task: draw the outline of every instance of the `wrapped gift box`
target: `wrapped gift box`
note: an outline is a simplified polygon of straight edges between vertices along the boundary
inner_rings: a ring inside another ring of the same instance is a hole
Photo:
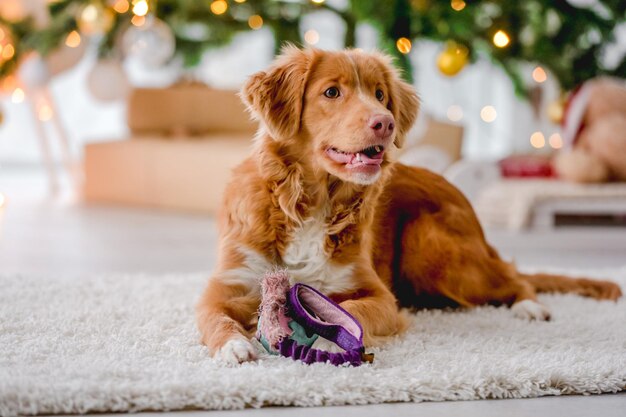
[[[252,121],[236,91],[213,89],[203,84],[195,83],[180,83],[167,88],[135,88],[128,98],[127,123],[133,135],[160,134],[167,136],[193,136],[217,133],[254,134],[257,128],[257,123]]]
[[[252,135],[215,134],[210,137],[204,137],[189,139],[177,139],[145,136],[126,140],[86,144],[84,155],[85,181],[83,190],[85,201],[92,202],[125,204],[214,214],[220,205],[223,191],[230,177],[231,170],[249,154],[252,143]]]
[[[431,146],[439,148],[449,156],[452,162],[461,159],[464,129],[462,126],[431,118],[429,118],[426,128],[421,137],[418,138],[414,146]]]
[[[399,161],[408,165],[426,168],[438,173],[442,173],[452,164],[461,158],[464,128],[461,126],[438,120],[426,114],[420,116],[418,120],[407,136],[405,146],[400,152],[399,157]]]
[[[132,134],[128,140],[93,143],[86,145],[84,152],[84,166],[85,174],[84,197],[87,202],[114,203],[209,213],[216,213],[221,203],[223,190],[231,175],[231,170],[249,154],[257,124],[251,120],[236,91],[216,90],[198,83],[182,83],[166,88],[150,89],[142,88],[133,90],[128,102],[127,122]],[[416,145],[441,148],[447,164],[459,158],[463,131],[461,127],[429,119]]]

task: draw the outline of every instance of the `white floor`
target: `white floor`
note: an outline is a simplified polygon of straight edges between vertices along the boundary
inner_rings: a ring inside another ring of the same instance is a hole
[[[67,194],[52,198],[47,195],[44,179],[39,171],[0,171],[0,192],[8,198],[4,209],[0,208],[0,271],[12,273],[55,274],[61,273],[79,278],[84,273],[119,271],[156,273],[210,271],[215,260],[215,223],[211,217],[170,213],[143,209],[83,205]],[[547,416],[558,415],[577,416],[600,415],[607,417],[624,415],[626,408],[626,394],[587,397],[577,396],[516,400],[406,404],[392,404],[352,407],[333,407],[308,409],[276,408],[235,412],[210,412],[211,416],[268,416],[272,415],[331,416],[357,416],[366,417],[393,414],[398,417],[411,415],[432,416],[464,415],[469,416]],[[580,229],[537,234],[513,234],[493,231],[488,233],[490,240],[506,257],[514,259],[522,266],[565,267],[608,267],[626,264],[626,230]],[[187,417],[201,412],[185,412]]]

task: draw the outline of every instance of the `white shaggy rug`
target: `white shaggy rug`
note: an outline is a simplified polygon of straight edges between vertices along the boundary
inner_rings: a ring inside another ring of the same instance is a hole
[[[338,368],[324,364],[306,365],[283,358],[265,356],[260,361],[229,368],[213,361],[199,343],[192,308],[206,280],[204,274],[167,276],[115,275],[77,278],[0,276],[0,415],[137,411],[141,410],[228,409],[274,405],[312,406],[411,401],[468,400],[486,398],[515,398],[580,393],[618,392],[626,388],[626,302],[598,302],[573,296],[541,296],[552,311],[552,322],[527,322],[514,318],[509,309],[488,307],[467,311],[424,311],[416,314],[410,333],[376,352],[375,364],[354,368]],[[591,271],[590,275],[617,280],[626,288],[626,267],[618,270]]]

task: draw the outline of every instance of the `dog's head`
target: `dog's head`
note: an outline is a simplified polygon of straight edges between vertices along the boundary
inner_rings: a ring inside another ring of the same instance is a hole
[[[390,162],[386,153],[392,146],[401,147],[405,136],[416,118],[419,101],[413,88],[402,80],[388,57],[378,53],[367,53],[356,50],[333,52],[310,49],[303,50],[288,46],[268,70],[254,74],[243,87],[242,97],[256,118],[260,120],[271,137],[275,140],[289,143],[301,152],[300,159],[306,158],[314,167],[319,168],[345,181],[361,184],[371,184],[379,178],[381,171]]]

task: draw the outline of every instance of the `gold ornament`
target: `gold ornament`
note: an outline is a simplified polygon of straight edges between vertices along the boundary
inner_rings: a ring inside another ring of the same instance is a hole
[[[437,59],[437,66],[441,73],[447,76],[453,76],[457,74],[465,67],[468,62],[469,51],[467,47],[452,41],[448,41],[445,48],[438,56]]]
[[[411,42],[408,38],[402,37],[397,40],[396,45],[397,49],[403,54],[408,54],[411,50],[412,46]]]
[[[92,2],[80,9],[77,18],[77,24],[80,32],[86,35],[94,35],[103,34],[109,31],[113,25],[114,21],[114,14],[112,10],[103,6],[100,2]]]
[[[547,115],[551,122],[555,124],[560,124],[562,121],[564,116],[565,100],[562,96],[561,98],[558,98],[549,104],[547,110]]]

